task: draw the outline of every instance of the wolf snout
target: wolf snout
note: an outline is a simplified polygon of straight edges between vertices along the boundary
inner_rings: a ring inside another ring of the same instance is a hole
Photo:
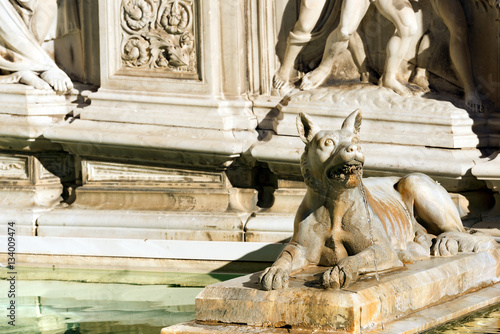
[[[364,155],[362,151],[360,146],[356,144],[351,144],[342,149],[340,153],[344,161],[348,161],[355,160],[364,163]]]
[[[358,151],[360,151],[360,147],[358,145],[354,144],[351,145],[346,148],[346,150],[348,153],[352,153]]]

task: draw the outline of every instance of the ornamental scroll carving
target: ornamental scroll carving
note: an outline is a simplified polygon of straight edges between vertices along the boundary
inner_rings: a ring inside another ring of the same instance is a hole
[[[20,163],[12,163],[0,162],[0,170],[5,171],[6,171],[14,169],[20,169],[18,170],[24,169],[24,166]]]
[[[154,69],[168,73],[190,75],[197,78],[197,65],[195,28],[194,15],[194,2],[187,0],[122,0],[121,9],[122,42],[121,49],[122,65],[127,68],[140,69]]]

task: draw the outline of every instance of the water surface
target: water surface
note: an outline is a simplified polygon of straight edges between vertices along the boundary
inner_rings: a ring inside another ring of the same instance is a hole
[[[1,315],[0,332],[5,334],[38,333],[132,333],[137,334],[144,333],[153,333],[158,334],[163,327],[194,319],[194,301],[197,294],[201,291],[203,287],[176,287],[161,285],[144,285],[66,282],[58,281],[18,281],[16,289],[18,293],[16,300],[16,316],[15,327],[8,325],[6,311],[9,301],[6,294],[0,295]],[[0,291],[7,291],[7,281],[0,281]]]

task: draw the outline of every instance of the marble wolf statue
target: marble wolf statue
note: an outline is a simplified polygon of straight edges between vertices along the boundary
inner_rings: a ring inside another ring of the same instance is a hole
[[[337,289],[349,286],[357,280],[361,274],[401,267],[405,263],[432,255],[440,256],[453,255],[459,252],[476,252],[496,248],[496,241],[488,234],[464,229],[457,209],[446,190],[440,185],[424,174],[414,173],[401,177],[362,178],[364,156],[359,143],[359,134],[362,118],[360,110],[356,110],[346,118],[340,130],[334,131],[322,130],[305,114],[300,114],[296,120],[300,137],[305,144],[305,150],[301,159],[301,168],[308,190],[296,214],[292,239],[271,267],[267,268],[261,276],[261,287],[266,290],[286,288],[289,275],[309,265],[329,266],[322,276],[321,282],[324,287]]]

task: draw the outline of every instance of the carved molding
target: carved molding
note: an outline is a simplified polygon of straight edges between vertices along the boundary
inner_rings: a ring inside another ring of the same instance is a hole
[[[21,187],[42,186],[48,186],[59,189],[61,182],[69,182],[73,181],[75,177],[74,164],[72,157],[62,154],[52,154],[40,154],[35,156],[21,155],[0,155],[0,184],[3,186],[17,186]]]
[[[197,56],[198,40],[196,28],[196,3],[191,0],[122,0],[120,11],[121,17],[122,37],[121,50],[122,68],[128,69],[153,70],[157,73],[164,73],[174,76],[198,78]]]
[[[27,157],[16,157],[0,156],[0,181],[17,180],[29,180],[26,164],[27,164]]]
[[[209,186],[212,188],[221,188],[225,187],[225,179],[222,173],[202,172],[147,166],[132,165],[126,164],[91,161],[83,161],[84,181],[87,184],[119,184],[123,185],[129,183],[135,185],[147,185],[151,187],[179,187],[183,188],[192,187],[204,187]]]
[[[0,170],[4,171],[8,171],[12,169],[24,169],[24,167],[22,164],[16,163],[12,163],[0,162]]]

